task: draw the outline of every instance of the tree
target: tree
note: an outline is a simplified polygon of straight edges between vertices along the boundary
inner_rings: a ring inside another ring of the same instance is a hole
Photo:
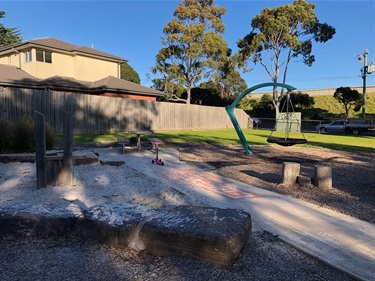
[[[154,74],[160,72],[167,84],[170,81],[183,84],[187,91],[187,96],[186,103],[190,105],[191,93],[191,88],[199,81],[203,78],[207,78],[210,74],[210,70],[217,68],[217,64],[222,58],[226,56],[227,44],[220,35],[224,32],[224,25],[221,18],[225,13],[225,9],[214,5],[214,0],[183,0],[177,7],[174,13],[174,17],[164,28],[163,32],[165,36],[161,39],[163,47],[156,56],[156,64],[152,70]]]
[[[272,96],[267,94],[263,94],[259,102],[255,105],[253,107],[254,114],[252,115],[259,117],[266,117],[271,118],[275,117],[275,112],[273,109],[273,107]]]
[[[125,80],[133,82],[137,84],[140,84],[140,79],[139,75],[128,63],[124,62],[120,64],[120,78]]]
[[[0,48],[6,46],[22,41],[22,39],[20,35],[20,31],[16,28],[8,28],[4,27],[4,25],[0,23]],[[5,18],[5,13],[4,11],[0,11],[0,19]]]
[[[203,105],[216,106],[220,105],[221,102],[219,97],[215,90],[208,88],[192,88],[191,91],[191,104]],[[182,95],[181,97],[186,99],[187,95],[187,91],[185,91]]]
[[[312,108],[315,103],[314,98],[305,93],[303,93],[300,91],[296,92],[291,92],[290,95],[290,101],[292,104],[294,109],[298,110]],[[286,99],[286,98],[285,94],[280,104],[281,108],[282,107]]]
[[[235,56],[231,56],[231,51],[229,48],[227,52],[227,57],[223,59],[216,72],[213,76],[216,84],[219,95],[222,100],[230,101],[234,94],[239,94],[246,90],[247,86],[245,81],[237,70],[236,68],[238,64]]]
[[[181,102],[186,103],[186,100],[181,98],[182,94],[185,90],[185,89],[182,84],[177,83],[171,79],[167,79],[169,78],[166,74],[163,78],[156,78],[152,80],[153,84],[153,88],[154,88],[165,93],[166,94],[163,98],[164,101]]]
[[[357,107],[357,112],[360,108],[360,105],[358,109],[358,104],[358,103],[363,104],[361,103],[362,99],[362,94],[361,94],[356,90],[349,87],[339,87],[341,88],[337,88],[334,94],[334,98],[341,104],[343,105],[345,111],[345,115],[347,119],[349,116],[349,111],[352,106],[353,106]]]
[[[273,83],[277,83],[282,73],[282,83],[286,83],[287,71],[290,63],[292,59],[301,56],[305,65],[311,66],[315,60],[315,56],[311,54],[313,41],[321,43],[325,43],[333,37],[335,33],[335,29],[326,23],[320,23],[316,17],[314,12],[315,4],[306,2],[303,0],[295,0],[293,4],[289,4],[272,9],[266,8],[258,15],[253,18],[251,24],[253,30],[243,38],[237,42],[239,49],[238,56],[244,71],[248,71],[247,65],[247,61],[251,61],[255,64],[259,63],[270,77]],[[283,96],[283,89],[279,94],[276,87],[273,88],[273,104],[276,112],[278,112],[280,103]]]

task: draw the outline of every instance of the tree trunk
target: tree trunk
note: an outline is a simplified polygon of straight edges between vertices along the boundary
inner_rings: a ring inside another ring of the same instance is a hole
[[[191,102],[191,89],[189,86],[187,89],[187,97],[186,104],[190,104]]]
[[[280,100],[279,99],[277,90],[277,86],[274,86],[273,89],[273,102],[275,109],[276,116],[279,111]]]

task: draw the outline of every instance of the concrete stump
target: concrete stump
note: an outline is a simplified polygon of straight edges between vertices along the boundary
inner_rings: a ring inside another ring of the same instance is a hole
[[[283,162],[282,171],[282,183],[285,184],[292,184],[296,183],[297,179],[298,174],[299,176],[300,170],[300,165],[299,163],[291,162]]]
[[[311,187],[311,178],[306,176],[298,175],[297,178],[297,182],[300,186],[307,187]]]
[[[332,167],[321,165],[317,165],[315,166],[314,167],[314,185],[320,188],[332,188]]]

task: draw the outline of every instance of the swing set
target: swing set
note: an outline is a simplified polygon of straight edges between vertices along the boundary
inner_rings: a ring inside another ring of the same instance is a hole
[[[241,99],[251,92],[260,88],[267,87],[276,87],[274,86],[285,88],[287,89],[287,94],[285,99],[281,110],[276,119],[275,129],[271,131],[271,133],[266,142],[277,144],[283,146],[290,146],[298,144],[303,144],[307,142],[307,140],[304,136],[300,129],[300,119],[294,111],[294,109],[290,99],[290,91],[297,89],[289,85],[281,83],[262,83],[254,86],[246,90],[238,96],[232,104],[227,106],[226,110],[244,148],[246,154],[252,154],[252,151],[244,135],[234,114],[234,109]],[[293,131],[296,132],[301,132],[303,138],[290,138],[289,133]],[[284,131],[284,137],[276,137],[272,136],[275,131]]]

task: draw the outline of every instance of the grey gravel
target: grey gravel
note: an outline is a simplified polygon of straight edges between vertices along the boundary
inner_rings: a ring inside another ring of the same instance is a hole
[[[124,249],[115,249],[102,244],[86,241],[73,237],[58,240],[48,239],[29,239],[0,241],[0,280],[6,281],[25,280],[196,280],[332,280],[355,280],[339,271],[331,268],[287,245],[271,234],[265,231],[259,231],[251,234],[240,255],[231,268],[224,268],[189,258],[179,257],[158,257],[149,255],[143,252],[136,252]]]

